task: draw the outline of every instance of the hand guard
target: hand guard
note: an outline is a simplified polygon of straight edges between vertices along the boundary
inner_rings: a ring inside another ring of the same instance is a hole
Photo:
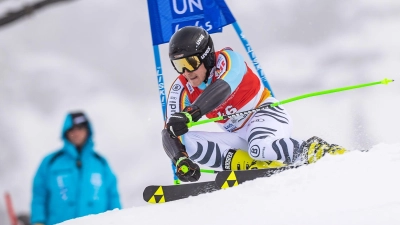
[[[198,181],[201,175],[200,169],[198,165],[189,159],[185,157],[181,157],[177,162],[176,167],[177,169],[176,174],[179,179],[180,180],[184,182],[193,182]]]
[[[185,112],[178,112],[180,113],[175,113],[171,115],[167,123],[167,129],[168,133],[174,137],[177,137],[182,135],[188,132],[188,127],[187,123],[191,122],[192,119],[190,114]]]
[[[192,106],[188,106],[183,109],[183,112],[186,112],[190,114],[192,118],[192,121],[197,122],[202,116],[201,112],[199,107],[195,105],[190,105]]]

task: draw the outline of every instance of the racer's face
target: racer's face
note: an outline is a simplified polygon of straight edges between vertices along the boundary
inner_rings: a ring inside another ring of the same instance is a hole
[[[207,71],[204,65],[204,63],[202,63],[197,70],[190,72],[189,73],[186,69],[183,74],[183,75],[193,87],[197,87],[205,80]]]

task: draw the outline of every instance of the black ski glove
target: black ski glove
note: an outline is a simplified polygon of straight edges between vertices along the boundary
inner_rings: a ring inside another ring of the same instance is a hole
[[[198,165],[190,160],[190,159],[185,157],[181,157],[177,162],[176,167],[177,169],[176,174],[179,179],[180,180],[184,182],[193,182],[198,181],[201,175],[200,169]]]
[[[181,136],[182,135],[188,132],[188,127],[187,123],[189,123],[193,121],[196,122],[202,117],[200,109],[195,105],[190,105],[192,106],[185,107],[183,111],[181,112],[175,113],[171,115],[167,123],[167,130],[169,134],[175,137]]]
[[[188,127],[187,123],[191,122],[191,115],[185,112],[178,112],[180,113],[175,113],[170,116],[167,123],[167,130],[170,135],[174,137],[177,137],[182,135],[188,132]]]

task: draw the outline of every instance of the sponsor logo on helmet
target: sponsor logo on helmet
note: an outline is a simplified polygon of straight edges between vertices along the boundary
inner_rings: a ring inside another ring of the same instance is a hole
[[[179,55],[174,55],[174,58],[179,58],[183,56],[185,54],[177,54]]]
[[[207,56],[211,49],[210,46],[208,46],[205,52],[202,54],[201,59],[203,59]]]
[[[198,47],[203,39],[204,39],[204,35],[202,33],[196,42],[196,47]]]

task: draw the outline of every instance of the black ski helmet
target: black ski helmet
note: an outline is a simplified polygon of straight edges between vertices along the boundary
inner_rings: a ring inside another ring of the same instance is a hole
[[[200,27],[194,26],[187,26],[180,29],[174,33],[170,40],[169,45],[169,57],[171,61],[174,60],[191,56],[197,55],[207,70],[206,81],[211,70],[215,65],[215,54],[213,42],[211,37],[206,30]]]

